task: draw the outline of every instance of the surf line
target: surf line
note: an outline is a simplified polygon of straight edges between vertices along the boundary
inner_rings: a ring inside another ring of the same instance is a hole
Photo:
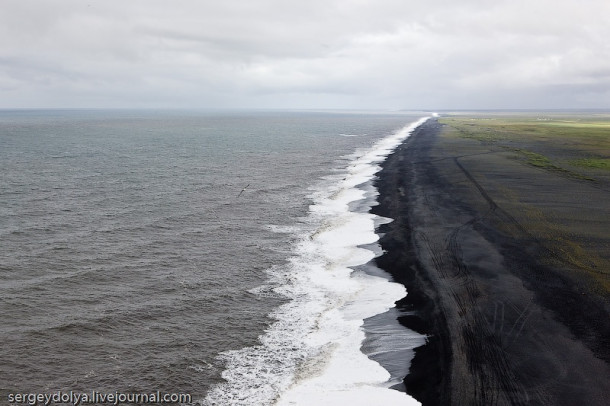
[[[374,228],[381,218],[363,210],[351,211],[350,205],[367,199],[371,192],[363,190],[362,185],[371,183],[380,168],[379,164],[419,126],[431,117],[424,117],[383,138],[367,149],[358,151],[350,157],[350,163],[342,172],[329,178],[314,190],[304,229],[296,232],[298,239],[288,264],[269,269],[270,287],[262,289],[266,294],[275,293],[291,300],[270,314],[275,321],[260,338],[260,345],[226,352],[219,356],[227,363],[222,375],[226,382],[216,386],[209,392],[204,404],[257,405],[331,405],[351,403],[356,404],[419,404],[404,393],[391,389],[390,374],[378,363],[368,358],[360,349],[365,337],[363,326],[364,320],[394,307],[394,302],[404,297],[407,292],[402,284],[391,282],[389,275],[383,276],[372,275],[356,268],[370,262],[376,255],[373,250],[361,247],[376,244],[378,237]]]
[[[334,274],[336,280],[327,282],[321,289],[328,291],[335,301],[319,315],[316,330],[308,333],[305,342],[320,351],[299,368],[294,384],[280,395],[277,404],[282,406],[314,404],[325,405],[348,404],[383,404],[418,405],[417,401],[404,393],[389,388],[397,382],[392,382],[390,373],[362,352],[361,347],[365,339],[364,320],[393,308],[396,301],[403,298],[407,292],[402,284],[391,282],[390,275],[377,268],[375,273],[360,271],[357,267],[369,263],[377,255],[371,250],[360,246],[375,244],[379,238],[375,231],[375,224],[384,220],[368,212],[354,212],[349,209],[349,204],[364,199],[365,193],[359,186],[372,181],[380,168],[379,164],[418,127],[431,117],[425,117],[380,140],[372,147],[353,160],[347,169],[347,175],[333,193],[317,201],[310,210],[323,213],[326,217],[324,225],[313,238],[316,249],[327,262],[326,273]],[[413,332],[412,348],[423,345],[423,336]],[[315,280],[323,280],[326,276],[324,272],[315,272]],[[402,328],[409,334],[409,330]]]

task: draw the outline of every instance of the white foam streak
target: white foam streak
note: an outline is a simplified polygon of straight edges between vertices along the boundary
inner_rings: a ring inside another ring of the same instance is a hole
[[[390,282],[387,277],[374,276],[351,268],[368,262],[376,256],[373,251],[358,246],[376,243],[375,224],[388,221],[371,214],[350,211],[349,204],[366,198],[366,192],[357,186],[372,180],[379,168],[378,164],[418,126],[429,118],[426,117],[377,142],[372,148],[354,154],[349,165],[342,175],[327,179],[326,186],[317,188],[312,195],[314,202],[305,223],[310,229],[304,229],[288,265],[269,270],[274,285],[254,290],[255,293],[267,294],[271,291],[289,297],[291,301],[280,307],[270,316],[277,319],[260,339],[260,345],[222,354],[228,365],[222,375],[226,383],[216,386],[203,402],[208,405],[321,405],[420,404],[405,394],[388,388],[390,376],[387,371],[359,350],[366,335],[362,329],[363,320],[393,307],[395,302],[407,293],[402,285]],[[277,232],[292,231],[278,227]]]

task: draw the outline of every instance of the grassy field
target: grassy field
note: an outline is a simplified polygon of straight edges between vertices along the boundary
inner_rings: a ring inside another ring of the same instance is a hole
[[[594,282],[594,290],[608,295],[610,291],[610,114],[528,114],[506,113],[502,114],[453,114],[438,118],[444,129],[439,145],[443,157],[455,157],[479,184],[478,191],[483,190],[501,208],[516,220],[519,230],[525,230],[552,253],[548,260],[566,265]],[[514,226],[505,224],[506,232],[517,232]],[[472,195],[477,196],[477,189],[471,188]]]
[[[610,184],[610,114],[586,115],[579,116],[564,114],[529,115],[523,116],[506,114],[502,115],[493,115],[471,116],[457,115],[441,118],[440,122],[451,128],[454,136],[473,139],[487,145],[491,145],[514,152],[514,157],[530,165],[582,179]]]

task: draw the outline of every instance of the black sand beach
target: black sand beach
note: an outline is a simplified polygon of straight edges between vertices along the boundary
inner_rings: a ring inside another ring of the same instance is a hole
[[[582,243],[586,258],[588,250],[599,257],[603,268],[608,257],[608,232],[610,225],[607,185],[574,179],[527,165],[506,156],[506,151],[475,140],[442,137],[443,125],[431,118],[386,160],[377,180],[380,205],[374,208],[375,213],[396,220],[380,228],[381,244],[386,254],[377,259],[379,265],[407,287],[408,295],[398,305],[411,313],[399,320],[406,326],[429,336],[428,344],[418,349],[405,382],[407,392],[425,405],[606,405],[610,390],[610,326],[608,294],[600,280],[608,282],[606,273],[591,275],[575,260],[566,260],[542,234],[530,227],[523,210],[525,198],[511,200],[507,196],[526,196],[530,205],[553,214],[547,224],[560,224],[567,239]],[[593,231],[574,232],[579,216],[594,212]]]

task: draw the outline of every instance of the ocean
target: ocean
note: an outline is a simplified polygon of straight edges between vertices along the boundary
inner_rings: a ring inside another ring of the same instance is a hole
[[[91,392],[110,393],[188,393],[196,405],[269,405],[372,404],[418,404],[404,393],[389,387],[400,386],[414,348],[425,343],[422,336],[397,325],[395,304],[407,291],[374,265],[374,257],[381,254],[375,227],[389,220],[368,213],[377,200],[373,183],[379,164],[423,119],[426,113],[332,112],[60,110],[0,110],[0,391],[3,399],[13,393]]]

